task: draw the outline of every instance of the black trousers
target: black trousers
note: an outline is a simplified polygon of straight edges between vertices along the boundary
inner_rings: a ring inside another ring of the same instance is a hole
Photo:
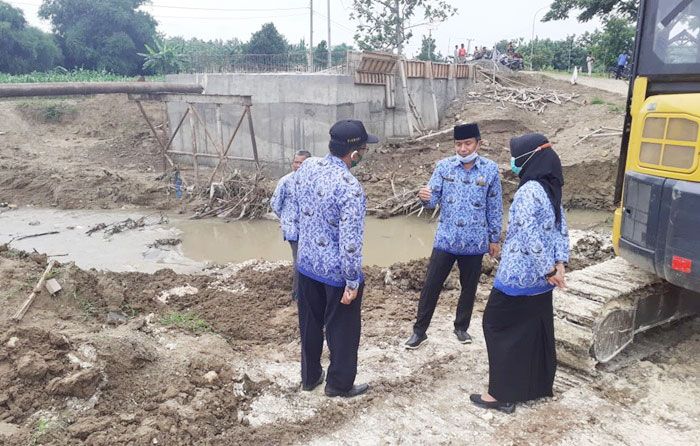
[[[442,287],[456,261],[459,266],[461,291],[458,303],[454,325],[457,330],[465,330],[469,328],[477,288],[481,271],[483,255],[469,255],[459,256],[439,250],[433,249],[428,268],[425,283],[422,290],[418,307],[416,323],[414,325],[414,333],[423,334],[427,331],[434,313]]]
[[[617,68],[615,76],[615,79],[621,79],[623,71],[625,67],[624,65],[618,65]]]
[[[292,251],[293,261],[293,277],[292,292],[292,296],[293,300],[297,300],[298,296],[298,278],[299,274],[296,267],[297,265],[298,241],[289,241],[290,246]]]
[[[344,292],[344,288],[330,286],[299,273],[299,285],[298,308],[301,343],[301,373],[303,385],[311,385],[318,381],[322,373],[321,358],[323,348],[324,332],[330,353],[330,361],[326,381],[329,387],[342,391],[349,391],[353,386],[357,371],[357,361],[361,327],[361,304],[364,284],[360,285],[357,297],[350,305],[344,305],[340,301]]]

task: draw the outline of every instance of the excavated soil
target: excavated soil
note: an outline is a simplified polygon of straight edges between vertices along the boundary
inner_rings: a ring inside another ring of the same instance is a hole
[[[108,209],[130,207],[169,209],[183,206],[175,198],[170,179],[162,176],[163,161],[159,154],[159,147],[135,105],[122,94],[96,97],[18,100],[1,100],[0,106],[0,201],[17,205],[52,206],[67,209]],[[622,127],[624,100],[622,96],[545,77],[510,74],[513,79],[529,86],[578,94],[577,103],[550,104],[542,115],[522,110],[510,103],[487,103],[470,94],[490,88],[484,83],[474,84],[465,95],[450,106],[441,124],[444,130],[459,122],[479,122],[484,140],[482,154],[498,162],[503,170],[506,204],[515,191],[516,179],[508,170],[508,141],[512,136],[536,130],[550,137],[562,159],[566,184],[564,191],[564,206],[594,209],[607,209],[611,207],[620,137],[592,138],[576,146],[578,139],[601,127]],[[371,210],[396,193],[416,189],[427,182],[437,160],[453,154],[450,132],[414,141],[387,143],[374,150],[355,171],[365,186]],[[144,103],[144,107],[164,139],[166,130],[163,124],[164,112],[160,104]],[[191,210],[196,206],[190,203],[184,207]]]
[[[165,182],[157,179],[162,172],[162,163],[157,143],[135,105],[127,100],[125,95],[109,95],[96,97],[18,100],[0,100],[0,201],[20,205],[53,206],[69,209],[140,207],[168,208],[172,206],[174,194]],[[162,122],[164,113],[160,105],[148,103],[144,107],[157,124]]]
[[[469,91],[477,93],[490,87],[483,82],[472,86],[464,97],[457,100],[449,107],[441,127],[446,130],[461,122],[479,122],[483,140],[481,154],[497,162],[502,170],[505,203],[509,202],[517,187],[517,179],[509,170],[510,155],[508,149],[510,138],[529,132],[540,132],[548,136],[562,160],[565,182],[563,202],[566,207],[593,209],[611,209],[621,137],[615,136],[588,139],[578,144],[580,139],[601,127],[622,128],[624,114],[624,96],[539,76],[512,75],[514,79],[529,86],[579,95],[575,100],[585,105],[569,102],[561,105],[549,104],[542,114],[521,110],[513,103],[493,104],[470,99]],[[416,190],[427,182],[437,161],[454,154],[451,131],[417,139],[387,144],[372,151],[356,169],[356,173],[363,183],[369,200],[368,209],[378,208],[388,198],[406,191]]]
[[[158,444],[189,445],[340,443],[350,444],[423,442],[458,443],[468,437],[496,444],[687,444],[698,432],[697,372],[700,343],[697,320],[656,331],[657,346],[641,352],[640,359],[594,378],[560,369],[555,399],[522,405],[513,417],[481,411],[468,405],[468,392],[481,390],[486,383],[486,355],[479,325],[494,266],[486,260],[473,323],[474,346],[466,347],[455,342],[451,333],[451,321],[458,293],[454,276],[447,283],[430,332],[430,344],[416,352],[405,352],[399,345],[411,328],[426,261],[367,268],[367,289],[363,302],[363,332],[358,380],[372,383],[371,394],[351,401],[326,399],[320,392],[298,392],[299,352],[296,308],[290,301],[291,266],[255,261],[208,270],[206,275],[179,275],[167,270],[152,274],[86,271],[69,264],[58,266],[51,275],[64,287],[54,298],[42,292],[20,324],[9,321],[45,268],[45,257],[3,249],[0,253],[0,286],[3,304],[0,316],[0,433],[1,444],[96,445]],[[603,238],[583,232],[574,244],[574,263],[581,267],[608,256]],[[614,412],[622,421],[612,422]]]

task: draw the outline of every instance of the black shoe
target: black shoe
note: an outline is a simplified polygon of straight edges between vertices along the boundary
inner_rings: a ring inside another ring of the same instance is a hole
[[[407,349],[416,349],[425,342],[426,342],[428,338],[426,334],[419,334],[415,333],[405,342],[404,347]]]
[[[349,398],[361,395],[367,392],[369,388],[369,384],[361,384],[357,385],[354,385],[350,390],[346,391],[341,391],[332,388],[326,385],[325,390],[325,395],[329,397],[340,397]]]
[[[312,391],[317,387],[324,382],[325,376],[325,372],[322,370],[321,374],[318,380],[314,383],[310,385],[302,385],[302,390],[305,391]]]
[[[515,410],[515,403],[507,403],[496,401],[491,402],[483,400],[480,394],[471,394],[470,399],[472,403],[479,407],[487,409],[494,409],[508,414],[512,414]]]
[[[454,332],[459,342],[463,344],[470,344],[472,343],[472,339],[471,337],[466,330],[463,330],[455,329]]]

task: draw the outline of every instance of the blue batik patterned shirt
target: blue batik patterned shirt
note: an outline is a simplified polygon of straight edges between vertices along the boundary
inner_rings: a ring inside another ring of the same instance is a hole
[[[470,170],[465,169],[456,155],[438,162],[428,185],[432,192],[431,200],[423,203],[428,209],[440,204],[440,217],[433,248],[456,255],[479,255],[488,252],[489,243],[497,243],[500,239],[503,215],[502,206],[502,191],[497,163],[479,156]]]
[[[545,293],[555,288],[547,282],[546,275],[552,271],[557,262],[569,262],[569,239],[567,225],[563,207],[561,211],[561,222],[557,226],[553,207],[543,187],[536,181],[528,181],[516,193],[509,211],[509,225],[502,252],[502,256],[495,280],[494,287],[506,294],[513,296],[529,296]]]
[[[293,194],[294,190],[293,183],[293,178],[294,172],[291,172],[280,179],[271,200],[271,207],[274,213],[280,218],[280,223],[285,241],[298,241],[298,230],[294,205],[294,199]]]
[[[299,224],[299,238],[297,268],[301,274],[330,286],[357,288],[363,280],[362,267],[362,253],[366,204],[365,194],[359,182],[350,172],[346,164],[340,159],[329,154],[324,158],[308,158],[294,176],[296,212]]]

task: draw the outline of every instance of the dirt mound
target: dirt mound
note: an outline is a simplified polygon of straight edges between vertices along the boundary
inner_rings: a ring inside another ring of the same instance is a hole
[[[8,322],[10,310],[19,306],[43,268],[43,261],[16,251],[0,251],[1,288],[9,291],[0,328],[0,421],[19,427],[7,444],[130,444],[151,444],[154,439],[162,444],[210,444],[218,438],[250,438],[254,435],[239,412],[270,382],[252,382],[244,373],[231,367],[231,357],[238,350],[285,338],[287,343],[296,329],[296,316],[290,309],[291,269],[252,265],[228,276],[179,276],[166,269],[152,275],[136,273],[104,273],[82,270],[71,264],[59,265],[51,274],[64,288],[56,298],[41,294],[20,327]],[[172,315],[190,315],[200,321],[200,325],[182,324]],[[283,317],[272,317],[281,310]],[[245,291],[250,286],[258,291]]]
[[[389,418],[403,419],[404,410],[431,399],[431,391],[437,391],[436,400],[447,398],[452,409],[464,385],[477,388],[483,383],[468,377],[486,375],[484,343],[475,327],[475,346],[466,350],[451,337],[451,322],[458,295],[455,271],[449,280],[431,328],[432,343],[422,355],[407,354],[400,347],[401,338],[409,333],[428,259],[393,265],[389,268],[371,267],[366,269],[367,284],[363,304],[362,379],[371,378],[372,394],[352,401],[326,400],[320,392],[299,392],[297,322],[295,306],[290,301],[292,272],[290,265],[254,261],[211,270],[204,276],[179,275],[165,269],[154,274],[84,271],[70,264],[61,265],[51,274],[64,288],[55,298],[42,293],[20,324],[8,323],[13,310],[19,307],[45,267],[46,257],[0,249],[0,288],[4,304],[0,312],[0,443],[9,445],[44,444],[56,445],[171,444],[175,445],[282,444],[313,441],[355,425],[346,421],[397,404]],[[609,254],[607,240],[592,233],[573,233],[572,267],[582,267]],[[475,314],[476,327],[495,267],[486,259]],[[479,430],[497,429],[500,422],[477,418]],[[360,438],[379,438],[375,421]],[[459,422],[476,419],[472,411],[458,410]],[[558,402],[525,406],[527,420],[531,412]],[[453,410],[441,405],[438,412],[452,417]],[[403,438],[400,429],[386,438]],[[475,373],[460,373],[476,367]],[[383,418],[380,424],[393,422]]]
[[[540,132],[547,135],[562,159],[565,181],[563,202],[566,207],[594,209],[609,209],[612,205],[620,140],[617,135],[580,141],[584,137],[600,127],[621,127],[624,113],[624,98],[618,95],[578,85],[572,86],[568,83],[541,76],[511,75],[514,80],[525,85],[577,94],[579,103],[570,102],[559,105],[552,104],[541,114],[520,109],[511,103],[484,103],[470,94],[489,89],[489,84],[477,83],[449,107],[442,122],[443,131],[413,140],[384,145],[368,155],[365,161],[354,170],[363,184],[368,197],[368,210],[381,215],[388,200],[392,197],[417,190],[428,181],[437,161],[454,154],[451,126],[461,122],[479,122],[483,139],[481,153],[499,164],[503,180],[505,205],[509,203],[517,187],[517,178],[510,173],[508,145],[511,138],[529,132]]]
[[[158,180],[163,161],[159,155],[159,147],[135,106],[123,94],[75,99],[37,99],[29,101],[0,101],[0,144],[2,151],[0,158],[0,201],[21,205],[54,206],[65,208],[119,208],[125,206],[138,206],[164,209],[175,206],[174,192],[168,183]],[[164,119],[163,111],[158,104],[146,104],[147,111],[158,123]],[[160,125],[161,133],[166,128]]]

